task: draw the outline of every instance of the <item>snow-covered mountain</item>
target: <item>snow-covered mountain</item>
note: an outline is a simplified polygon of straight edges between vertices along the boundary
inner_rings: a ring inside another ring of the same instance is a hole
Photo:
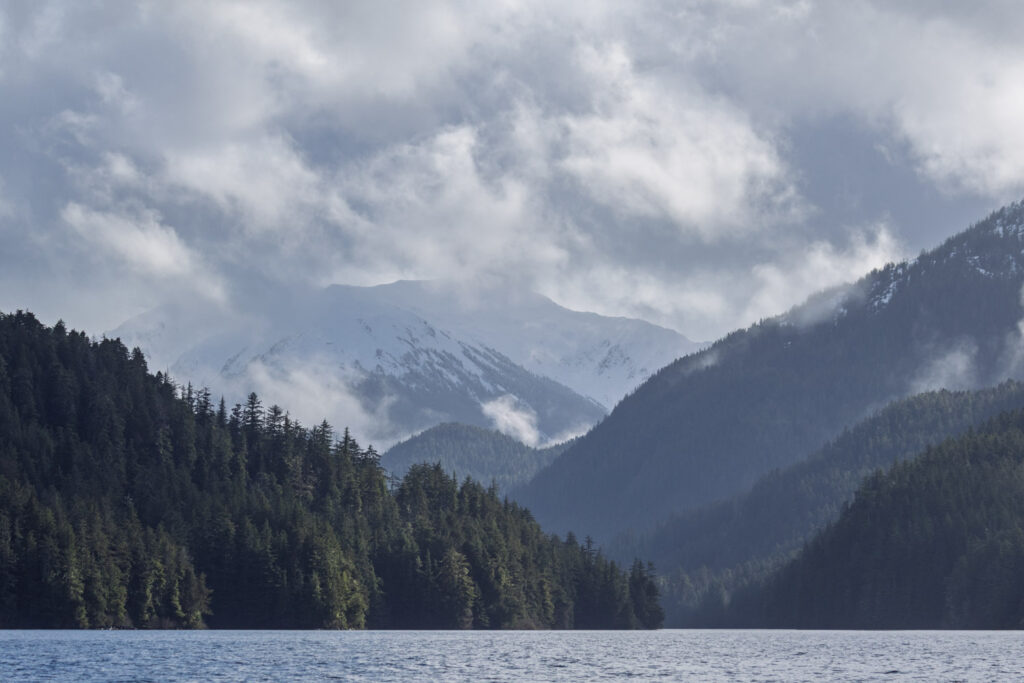
[[[362,298],[408,310],[459,336],[498,350],[533,373],[550,378],[597,402],[607,411],[654,372],[676,359],[699,349],[701,345],[672,330],[637,319],[604,316],[567,309],[536,293],[506,288],[468,288],[452,282],[401,281],[390,284],[367,288],[335,286],[330,289],[346,292],[346,297]]]
[[[267,306],[274,312],[232,317],[191,307],[167,306],[139,315],[108,334],[147,351],[154,369],[168,369],[176,380],[209,387],[232,402],[255,390],[266,403],[280,403],[306,423],[326,417],[331,423],[348,425],[380,447],[446,420],[496,428],[534,446],[578,434],[599,420],[609,407],[658,368],[697,347],[677,333],[641,321],[570,311],[537,294],[463,288],[451,283],[399,282],[375,287],[335,286],[289,299],[289,305]]]

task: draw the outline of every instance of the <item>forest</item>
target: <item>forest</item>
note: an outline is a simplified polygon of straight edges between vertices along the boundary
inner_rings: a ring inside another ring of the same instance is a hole
[[[385,476],[378,453],[324,421],[310,428],[299,424],[277,405],[265,407],[257,394],[230,408],[205,390],[178,386],[165,373],[150,373],[143,354],[109,338],[96,341],[59,323],[47,328],[29,313],[0,314],[0,628],[657,628],[663,620],[652,566],[635,560],[627,570],[607,558],[591,541],[545,534],[527,510],[468,478],[459,483],[438,465],[414,465],[400,481]]]
[[[636,555],[648,558],[665,571],[661,578],[667,626],[715,626],[725,624],[725,608],[733,595],[752,583],[760,582],[795,556],[807,541],[838,518],[865,478],[916,457],[930,446],[980,426],[998,414],[1024,407],[1024,383],[1007,381],[995,387],[972,391],[938,391],[922,393],[890,404],[872,416],[851,427],[802,462],[762,477],[749,491],[737,497],[678,516],[659,526],[655,532],[628,543],[613,544],[606,549],[613,558]]]
[[[722,625],[797,628],[999,629],[1024,627],[1024,427],[1024,409],[1003,413],[980,427],[928,449],[917,458],[897,464],[886,472],[878,471],[863,482],[837,520],[808,542],[797,556],[772,575],[741,590],[724,609]]]

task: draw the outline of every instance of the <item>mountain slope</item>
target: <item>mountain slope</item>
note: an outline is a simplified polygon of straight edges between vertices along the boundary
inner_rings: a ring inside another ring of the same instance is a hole
[[[895,402],[875,415],[850,428],[806,460],[762,477],[751,489],[735,498],[682,514],[658,526],[655,532],[628,545],[608,548],[609,555],[616,558],[647,557],[667,574],[663,584],[663,600],[668,625],[675,627],[723,626],[723,606],[747,584],[758,582],[789,559],[816,533],[835,520],[867,476],[917,455],[927,447],[978,426],[1000,412],[1024,408],[1024,383],[1006,382],[996,387],[977,391],[929,392]]]
[[[818,536],[762,590],[743,597],[730,610],[737,622],[803,628],[1019,628],[1024,626],[1024,432],[1024,410],[999,416],[983,429],[949,441],[912,460],[869,478],[857,491],[854,501],[835,523]]]
[[[493,481],[501,491],[506,493],[518,485],[526,482],[543,467],[549,464],[569,446],[570,441],[539,449],[530,447],[498,431],[454,423],[445,423],[431,428],[391,447],[381,458],[381,465],[394,476],[401,477],[414,465],[424,463],[438,463],[445,472],[454,474],[455,478],[460,480],[465,477],[488,484]]]
[[[376,444],[384,445],[447,420],[498,429],[532,445],[560,441],[586,430],[604,415],[605,408],[663,364],[695,346],[675,332],[639,321],[573,312],[535,294],[461,288],[451,284],[400,282],[377,287],[334,286],[268,303],[259,297],[254,306],[261,313],[219,321],[215,312],[169,307],[140,315],[107,335],[156,353],[158,367],[167,367],[177,380],[207,386],[237,402],[253,389],[272,402],[286,404],[304,421],[318,420],[324,413],[345,415]],[[194,329],[214,330],[196,338]]]
[[[851,286],[818,295],[788,313],[734,333],[705,350],[682,359],[659,371],[524,489],[519,496],[551,529],[582,528],[606,540],[630,529],[642,531],[673,514],[737,494],[767,471],[799,461],[848,426],[892,400],[937,387],[962,388],[990,385],[1020,373],[1020,294],[1024,276],[1024,206],[1014,203],[909,263],[893,264],[872,273]]]
[[[949,391],[927,392],[896,402],[849,429],[802,462],[768,474],[759,479],[750,490],[734,498],[680,515],[660,524],[655,532],[634,547],[628,556],[639,553],[663,568],[695,570],[701,567],[723,569],[747,562],[787,555],[799,549],[806,540],[837,517],[867,475],[916,456],[927,447],[979,425],[1001,412],[1024,407],[1024,383],[1007,381],[996,388],[974,391]]]

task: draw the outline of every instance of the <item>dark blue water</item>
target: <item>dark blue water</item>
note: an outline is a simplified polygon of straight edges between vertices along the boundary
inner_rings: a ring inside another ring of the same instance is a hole
[[[809,681],[830,680],[990,681],[1024,679],[1024,634],[1012,632],[888,632],[704,631],[668,630],[653,632],[291,632],[0,631],[0,681],[239,681],[320,680],[411,681],[444,680],[468,681],[651,680]]]

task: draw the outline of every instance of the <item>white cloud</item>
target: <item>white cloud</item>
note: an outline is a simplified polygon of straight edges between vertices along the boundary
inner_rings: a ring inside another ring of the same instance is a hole
[[[1017,123],[1024,114],[1024,46],[998,26],[1018,19],[1019,10],[991,3],[968,12],[954,3],[940,7],[932,3],[885,3],[857,0],[843,3],[786,3],[782,10],[774,3],[749,3],[701,17],[687,28],[686,39],[709,29],[708,18],[717,21],[696,61],[710,66],[741,103],[760,115],[790,123],[809,117],[839,113],[853,115],[907,142],[918,160],[920,172],[950,191],[967,191],[1002,198],[1024,190],[1024,133]]]
[[[481,405],[483,414],[491,420],[497,430],[515,438],[528,446],[537,446],[540,436],[537,426],[537,415],[530,407],[521,403],[514,395],[506,394]]]
[[[375,3],[308,3],[304,6],[278,2],[225,2],[216,4],[194,3],[182,12],[216,29],[208,34],[211,41],[221,41],[227,35],[232,48],[273,76],[276,69],[301,82],[298,88],[291,84],[285,86],[315,101],[382,95],[401,98],[413,96],[419,88],[430,84],[454,64],[462,61],[471,46],[492,30],[496,30],[507,10],[499,3],[432,3],[407,2],[383,6]]]
[[[342,217],[343,227],[356,238],[355,255],[358,263],[371,265],[375,271],[389,271],[394,277],[463,278],[484,274],[497,267],[505,272],[518,267],[533,270],[558,264],[564,257],[556,232],[540,221],[527,186],[513,177],[503,176],[495,180],[485,178],[476,160],[479,148],[477,131],[468,125],[446,129],[416,144],[402,144],[387,148],[356,168],[343,170],[338,185],[347,205],[362,207],[359,218]],[[347,263],[342,266],[351,273],[352,265]]]
[[[772,260],[752,264],[749,272],[738,274],[732,268],[706,267],[679,272],[665,271],[645,272],[641,270],[624,268],[612,262],[597,262],[570,277],[542,283],[541,288],[558,296],[567,306],[583,310],[591,310],[608,315],[638,315],[653,322],[682,329],[714,329],[723,332],[742,327],[763,318],[779,314],[802,302],[812,293],[856,280],[873,269],[905,257],[905,248],[884,223],[853,233],[847,244],[838,245],[822,240],[802,244],[793,240]],[[697,340],[712,341],[711,337],[695,336]]]
[[[258,360],[248,363],[244,377],[244,386],[238,384],[235,393],[240,401],[249,391],[255,391],[266,406],[278,404],[306,426],[313,426],[326,419],[336,430],[348,426],[361,439],[381,450],[410,435],[405,432],[395,432],[387,416],[392,401],[386,397],[369,409],[351,392],[347,383],[349,379],[337,367],[314,358],[298,360],[285,366],[271,366]]]
[[[828,242],[812,242],[784,263],[760,263],[753,268],[753,276],[759,284],[756,294],[749,302],[743,316],[749,320],[765,311],[778,311],[785,310],[803,301],[811,293],[854,281],[872,270],[903,257],[903,248],[883,223],[868,231],[855,233],[849,245],[841,249]]]
[[[122,77],[115,73],[109,72],[102,72],[96,76],[96,90],[105,104],[119,111],[123,114],[131,114],[139,105],[138,99],[129,92],[125,87]]]
[[[911,394],[942,389],[959,390],[977,386],[975,363],[977,348],[973,342],[967,341],[937,355],[925,363],[911,382]]]
[[[141,212],[136,215],[96,211],[73,202],[66,205],[61,214],[63,221],[91,246],[113,256],[136,273],[157,278],[166,278],[195,289],[211,299],[224,300],[226,295],[223,286],[218,279],[207,272],[200,259],[178,236],[172,227],[163,225],[153,212]]]
[[[214,200],[226,213],[239,214],[246,229],[257,232],[297,230],[310,221],[306,208],[321,201],[321,178],[307,166],[290,142],[279,136],[196,150],[172,150],[166,156],[162,177],[169,183]]]
[[[578,59],[596,94],[595,111],[586,114],[565,116],[567,157],[560,164],[578,179],[595,199],[615,210],[646,216],[666,217],[686,232],[696,232],[706,239],[716,239],[720,229],[749,232],[795,211],[793,189],[787,178],[786,168],[771,141],[759,137],[745,115],[725,100],[712,97],[692,86],[676,91],[655,80],[637,74],[624,47],[617,43],[602,51],[590,45],[580,49]]]

